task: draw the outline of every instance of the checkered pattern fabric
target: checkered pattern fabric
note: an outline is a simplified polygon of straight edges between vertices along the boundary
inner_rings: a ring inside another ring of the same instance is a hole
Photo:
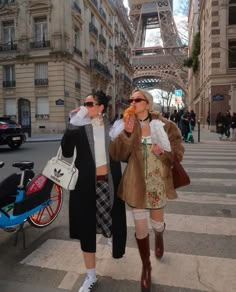
[[[111,209],[109,195],[109,187],[108,182],[104,181],[97,181],[96,184],[96,210],[97,208],[96,215],[96,222],[97,220],[96,233],[101,234],[105,237],[111,237],[112,231],[112,226]]]

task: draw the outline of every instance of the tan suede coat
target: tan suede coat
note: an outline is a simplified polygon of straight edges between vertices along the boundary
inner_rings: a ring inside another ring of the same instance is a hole
[[[114,160],[128,162],[118,189],[118,196],[128,204],[133,207],[138,208],[145,208],[145,203],[146,189],[145,182],[144,165],[141,144],[141,127],[138,120],[136,118],[133,132],[129,134],[123,131],[110,143],[110,155]],[[180,162],[183,158],[184,148],[182,144],[182,140],[180,132],[175,123],[164,118],[159,114],[152,114],[152,119],[158,119],[164,122],[165,124],[164,128],[168,136],[171,147],[171,152],[165,152],[157,157],[163,162],[163,170],[162,177],[165,183],[166,191],[168,199],[173,199],[177,198],[177,194],[173,186],[173,182],[171,168],[175,156]]]

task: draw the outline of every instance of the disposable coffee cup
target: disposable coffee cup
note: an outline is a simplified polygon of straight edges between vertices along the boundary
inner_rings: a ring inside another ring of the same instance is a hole
[[[77,126],[81,125],[81,120],[83,120],[87,114],[88,112],[87,108],[83,106],[80,106],[80,108],[78,112],[71,112],[70,115],[70,124],[75,125],[79,125]]]
[[[88,111],[86,107],[84,106],[80,106],[80,110],[77,112],[76,116],[78,119],[82,119],[87,115]]]

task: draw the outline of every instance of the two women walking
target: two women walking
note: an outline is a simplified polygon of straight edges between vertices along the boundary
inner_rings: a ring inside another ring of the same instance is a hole
[[[149,218],[155,236],[155,255],[157,259],[163,258],[164,250],[164,243],[163,236],[165,228],[164,211],[168,199],[175,199],[177,195],[173,183],[171,168],[174,160],[182,160],[184,151],[180,132],[175,123],[164,118],[158,113],[152,113],[153,98],[148,92],[141,90],[134,90],[129,100],[131,107],[128,115],[124,114],[125,120],[117,120],[109,132],[109,124],[104,114],[108,104],[108,99],[101,91],[87,96],[84,106],[88,109],[87,115],[81,119],[79,116],[80,110],[79,108],[71,113],[71,123],[64,136],[61,143],[64,156],[69,157],[73,155],[74,147],[76,147],[78,155],[75,163],[80,173],[79,179],[75,190],[70,193],[70,236],[80,240],[81,248],[83,253],[85,266],[87,270],[87,276],[79,292],[89,292],[97,281],[95,256],[96,248],[96,234],[100,233],[107,237],[112,237],[114,258],[121,258],[125,252],[126,234],[125,202],[131,207],[135,224],[135,237],[142,263],[141,284],[141,292],[151,291],[151,276],[150,241],[148,223]],[[128,162],[122,177],[120,162]]]

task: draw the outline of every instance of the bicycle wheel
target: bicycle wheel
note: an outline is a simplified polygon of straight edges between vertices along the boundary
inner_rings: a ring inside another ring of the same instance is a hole
[[[33,226],[37,228],[42,228],[47,226],[53,222],[57,217],[61,209],[63,200],[63,192],[61,187],[55,184],[54,183],[51,190],[50,197],[51,203],[37,212],[33,214],[27,218],[28,222]]]

